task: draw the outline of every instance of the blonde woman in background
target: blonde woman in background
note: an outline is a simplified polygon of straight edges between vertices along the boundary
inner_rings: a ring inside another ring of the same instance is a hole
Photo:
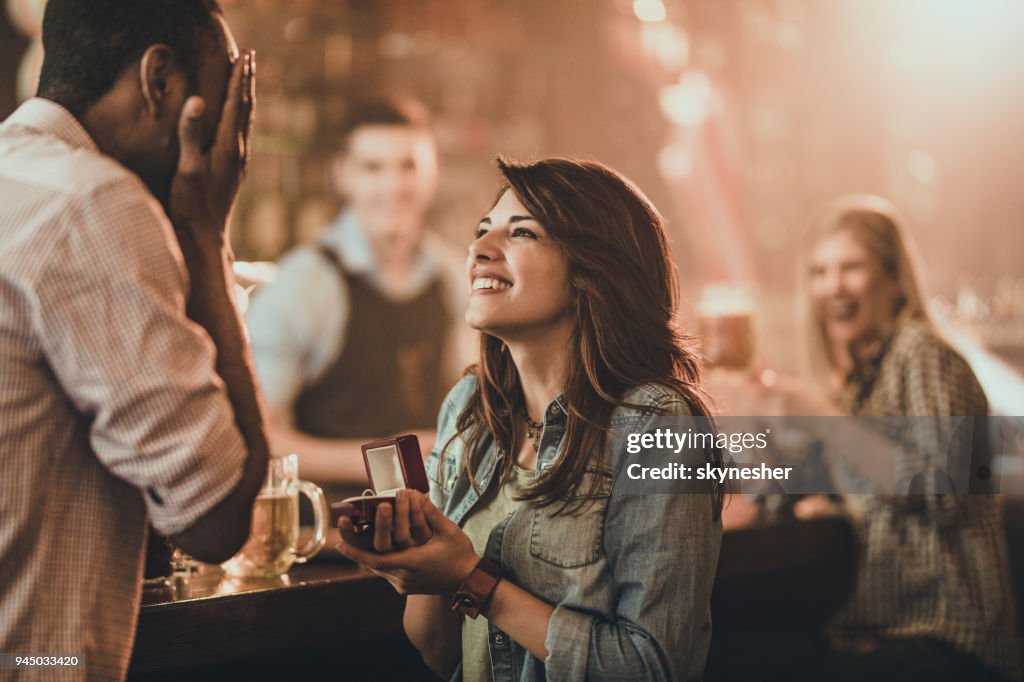
[[[856,495],[840,498],[839,507],[852,519],[861,547],[854,591],[828,626],[828,651],[810,667],[806,679],[853,680],[982,680],[1020,679],[1020,666],[1000,499],[991,495],[938,494],[943,482],[927,462],[936,453],[904,450],[893,463],[894,470],[927,472],[915,479],[914,494]],[[835,200],[813,224],[807,240],[804,280],[808,349],[813,388],[785,380],[762,390],[762,397],[773,396],[782,414],[852,415],[868,417],[987,416],[987,400],[969,365],[938,335],[926,312],[912,245],[892,205],[880,196],[854,195]],[[833,503],[819,496],[800,501],[796,515],[810,515]],[[940,438],[953,434],[932,433]]]

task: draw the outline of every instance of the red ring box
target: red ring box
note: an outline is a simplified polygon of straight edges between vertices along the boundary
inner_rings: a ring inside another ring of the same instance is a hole
[[[379,504],[390,504],[400,489],[406,488],[428,493],[429,487],[418,439],[416,435],[404,435],[375,441],[361,446],[370,487],[374,494],[370,496],[352,497],[330,504],[332,525],[336,527],[342,515],[350,517],[357,532],[366,532],[372,528]]]

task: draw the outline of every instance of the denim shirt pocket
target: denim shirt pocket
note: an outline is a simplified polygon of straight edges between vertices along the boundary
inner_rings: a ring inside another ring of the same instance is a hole
[[[561,568],[578,568],[594,563],[601,557],[603,538],[605,513],[612,485],[612,474],[608,471],[589,467],[584,473],[580,489],[585,494],[568,498],[570,509],[578,503],[584,503],[578,512],[555,513],[562,507],[560,502],[533,510],[530,544],[531,555],[535,558]],[[586,494],[593,486],[596,493]]]

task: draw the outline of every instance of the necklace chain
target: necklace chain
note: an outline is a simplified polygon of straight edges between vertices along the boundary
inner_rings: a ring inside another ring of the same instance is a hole
[[[535,452],[539,452],[539,439],[544,426],[542,422],[534,422],[530,417],[525,407],[523,407],[521,415],[526,423],[527,425],[527,438],[532,441],[532,446]]]

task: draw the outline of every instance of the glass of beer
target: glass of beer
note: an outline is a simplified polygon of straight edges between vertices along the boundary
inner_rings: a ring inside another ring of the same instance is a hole
[[[707,367],[738,372],[748,369],[754,355],[753,316],[754,312],[754,297],[749,285],[737,282],[715,282],[707,285],[703,288],[698,306],[698,324],[700,341]]]
[[[303,563],[318,553],[326,543],[327,520],[329,516],[326,499],[321,488],[311,482],[299,480],[296,454],[271,457],[265,482],[255,501],[252,514],[250,535],[242,549],[221,566],[229,576],[241,578],[275,578],[285,574],[295,563]],[[314,515],[314,533],[304,547],[298,547],[299,531],[299,494],[307,496],[312,504]]]

